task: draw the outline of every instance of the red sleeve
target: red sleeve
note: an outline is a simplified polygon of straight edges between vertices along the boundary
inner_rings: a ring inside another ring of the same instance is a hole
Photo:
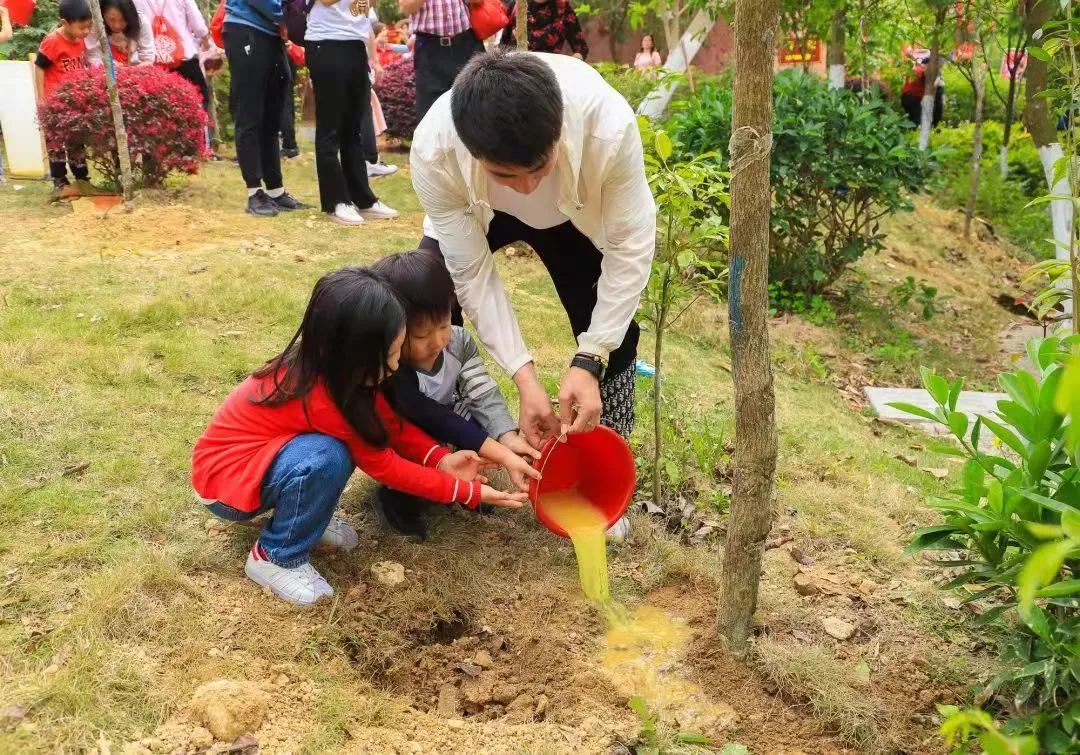
[[[375,449],[362,442],[358,437],[346,441],[358,467],[372,478],[389,487],[414,496],[441,503],[461,503],[470,508],[475,508],[480,504],[481,483],[474,481],[464,481],[432,468],[426,467],[404,459],[391,449]]]
[[[305,67],[306,63],[306,52],[304,47],[295,44],[290,41],[286,41],[286,53],[292,61],[297,67]]]
[[[390,433],[391,448],[378,449],[373,447],[360,438],[337,409],[323,386],[317,386],[308,396],[308,414],[313,429],[343,440],[348,447],[357,467],[382,484],[405,493],[441,503],[460,503],[475,509],[480,503],[481,483],[464,481],[433,468],[450,452],[419,430],[397,417],[381,393],[376,395],[376,410]]]
[[[225,4],[225,0],[221,0],[214,14],[210,23],[209,28],[212,38],[216,46],[220,48],[224,47],[222,34],[225,15],[226,11]]]

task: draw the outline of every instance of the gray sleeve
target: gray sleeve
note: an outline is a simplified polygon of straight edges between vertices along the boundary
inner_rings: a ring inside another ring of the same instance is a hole
[[[476,343],[468,331],[460,327],[455,327],[449,348],[461,361],[462,367],[457,383],[457,390],[467,408],[475,420],[496,440],[504,434],[518,428],[517,422],[513,419],[497,384],[487,371]]]

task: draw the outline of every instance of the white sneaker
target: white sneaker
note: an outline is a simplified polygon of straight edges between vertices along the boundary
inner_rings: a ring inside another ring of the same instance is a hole
[[[333,517],[321,537],[320,544],[340,549],[346,551],[350,551],[356,548],[358,544],[358,536],[355,530],[343,520],[337,517]]]
[[[361,225],[365,222],[364,218],[353,204],[340,203],[336,206],[335,211],[331,215],[332,220],[340,224],[350,226],[356,226]]]
[[[365,219],[370,220],[392,219],[398,217],[399,213],[382,202],[377,200],[371,207],[359,210],[359,212]]]
[[[334,590],[309,562],[294,568],[280,567],[267,560],[257,540],[249,552],[245,568],[245,574],[260,586],[268,588],[276,596],[290,603],[298,605],[311,605],[323,597],[333,597]]]
[[[630,526],[629,515],[624,515],[607,530],[607,540],[610,542],[619,543],[624,542],[630,533]]]
[[[367,162],[367,172],[369,178],[378,178],[394,174],[400,170],[398,166],[380,161],[376,163]]]

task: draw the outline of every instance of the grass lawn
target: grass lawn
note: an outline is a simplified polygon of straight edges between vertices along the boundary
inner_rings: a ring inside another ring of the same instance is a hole
[[[400,219],[349,229],[331,224],[315,210],[259,220],[243,215],[244,192],[235,164],[217,162],[199,176],[141,196],[133,214],[98,217],[86,204],[48,205],[46,185],[0,186],[0,665],[0,709],[0,746],[2,752],[205,750],[187,704],[197,686],[217,678],[250,680],[269,695],[269,715],[256,736],[264,752],[599,752],[638,741],[641,723],[627,706],[628,693],[597,661],[604,625],[578,594],[572,549],[536,525],[528,511],[485,517],[447,511],[429,544],[411,545],[381,531],[367,505],[366,479],[357,474],[340,507],[362,536],[358,552],[315,559],[338,593],[333,602],[302,612],[261,593],[241,572],[253,530],[209,528],[188,483],[190,449],[216,407],[238,381],[285,345],[320,274],[411,247],[419,239],[421,216],[405,171],[376,184],[382,200],[404,211]],[[892,219],[888,251],[858,266],[859,306],[836,321],[816,326],[793,317],[773,321],[781,450],[776,523],[766,566],[754,656],[746,665],[726,656],[712,632],[720,531],[696,546],[675,528],[637,513],[631,540],[611,555],[615,594],[631,606],[648,602],[689,623],[694,635],[676,671],[732,710],[738,719],[704,732],[718,745],[740,741],[753,751],[934,750],[934,702],[952,701],[986,672],[987,660],[918,564],[900,554],[911,530],[934,520],[920,499],[944,485],[919,467],[954,469],[926,436],[874,422],[850,403],[859,386],[873,380],[912,384],[920,360],[987,385],[1009,359],[997,351],[996,333],[1010,318],[990,300],[1017,264],[992,240],[964,250],[952,215],[922,203],[917,214]],[[704,434],[731,436],[733,421],[725,315],[719,305],[703,304],[683,319],[669,342],[666,404],[680,431],[671,444],[696,474],[699,505],[722,517],[726,469],[724,446],[693,455]],[[555,387],[573,340],[546,274],[533,256],[519,254],[498,262],[548,387]],[[885,292],[909,274],[934,282],[952,299],[933,322],[886,304]],[[316,201],[312,155],[287,163],[287,185],[299,198]],[[407,569],[404,585],[384,588],[371,578],[370,565],[389,559]],[[477,678],[491,683],[483,695],[460,665],[484,649],[492,663]],[[854,639],[837,643],[822,630],[828,616],[857,626]],[[837,587],[802,597],[792,581],[801,572]],[[656,738],[672,743],[681,723],[661,715]],[[639,417],[647,417],[648,382],[640,383]],[[649,427],[641,423],[634,444],[646,444]],[[914,468],[896,457],[916,455]],[[439,704],[454,694],[458,708]]]

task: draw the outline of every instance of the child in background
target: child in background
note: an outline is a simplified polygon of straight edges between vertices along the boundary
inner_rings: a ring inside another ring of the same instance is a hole
[[[316,285],[299,328],[284,351],[245,380],[220,407],[192,451],[192,485],[211,513],[229,521],[248,520],[267,510],[274,513],[251,548],[245,567],[246,576],[288,602],[304,606],[333,595],[333,589],[309,563],[310,551],[318,544],[350,550],[358,544],[357,532],[333,513],[355,466],[383,484],[442,504],[460,503],[474,509],[482,502],[512,508],[521,507],[525,494],[495,491],[479,473],[481,458],[471,450],[452,453],[396,414],[380,385],[397,369],[405,333],[405,311],[394,289],[368,269],[351,267],[326,274]]]
[[[539,473],[522,458],[539,459],[541,453],[529,445],[518,432],[518,428],[497,385],[486,370],[476,343],[466,328],[451,325],[451,313],[455,300],[454,285],[441,259],[426,251],[411,251],[382,258],[371,268],[392,284],[405,302],[407,327],[400,368],[391,383],[398,408],[404,416],[440,440],[465,449],[474,450],[506,467],[518,489],[527,490],[526,476],[539,480]],[[376,510],[391,529],[421,540],[428,534],[423,514],[428,504],[401,493],[382,488],[376,495]]]
[[[60,26],[42,39],[35,61],[35,82],[39,104],[44,104],[59,85],[74,73],[87,67],[87,50],[85,41],[92,31],[91,13],[87,0],[60,0],[58,7]],[[65,134],[45,133],[55,197],[64,198],[79,196],[82,191],[91,191],[84,145],[69,142]],[[71,186],[67,176],[69,166],[78,188]]]
[[[149,66],[154,64],[154,40],[148,20],[141,16],[136,9],[132,0],[99,0],[104,22],[109,33],[109,42],[114,62],[119,65]],[[103,66],[103,58],[96,34],[91,34],[86,40],[88,60],[91,66]]]

